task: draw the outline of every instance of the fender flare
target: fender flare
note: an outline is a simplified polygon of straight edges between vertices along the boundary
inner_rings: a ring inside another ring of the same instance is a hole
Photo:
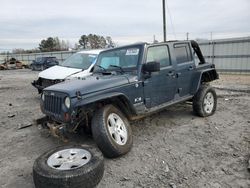
[[[196,73],[193,77],[193,82],[191,90],[191,94],[193,94],[194,95],[199,89],[202,82],[210,82],[219,78],[219,76],[215,69],[216,68],[211,68],[203,70],[202,70]],[[203,80],[203,75],[209,75],[206,78],[206,80]]]
[[[118,92],[113,92],[111,93],[106,93],[95,95],[87,96],[82,98],[80,102],[79,100],[75,106],[75,108],[91,104],[92,103],[103,101],[111,100],[115,98],[118,99],[119,103],[124,105],[126,106],[121,106],[125,108],[120,110],[125,111],[126,115],[131,114],[136,114],[136,111],[133,105],[130,101],[128,97],[122,93]]]

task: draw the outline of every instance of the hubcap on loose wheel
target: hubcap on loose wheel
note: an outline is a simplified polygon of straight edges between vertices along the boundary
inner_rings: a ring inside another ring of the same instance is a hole
[[[127,141],[128,137],[128,133],[125,125],[123,120],[117,114],[113,113],[109,114],[109,115],[107,119],[108,127],[108,129],[109,133],[114,141],[119,145],[125,145]]]
[[[214,107],[214,97],[212,93],[210,92],[209,92],[205,95],[203,104],[204,110],[205,112],[209,114],[211,113]]]
[[[90,161],[91,157],[91,156],[90,152],[84,149],[81,149],[73,148],[71,149],[67,149],[59,151],[53,154],[48,158],[47,163],[51,168],[59,170],[70,170],[78,168],[86,164]]]

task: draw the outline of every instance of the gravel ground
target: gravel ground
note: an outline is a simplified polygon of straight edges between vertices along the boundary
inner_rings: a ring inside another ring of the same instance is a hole
[[[218,95],[218,109],[213,116],[206,118],[197,117],[192,114],[192,105],[184,103],[176,105],[144,119],[132,123],[134,144],[132,149],[127,155],[114,159],[105,159],[105,174],[97,188],[137,187],[208,188],[250,188],[250,174],[247,170],[250,153],[250,76],[221,75],[221,79],[212,83],[216,88]],[[37,76],[38,72],[33,72],[29,70],[14,70],[10,71],[0,71],[0,142],[0,187],[17,188],[34,188],[32,177],[32,166],[35,159],[41,154],[49,149],[66,144],[51,136],[47,131],[38,129],[35,125],[19,130],[17,126],[31,124],[35,118],[43,117],[39,107],[39,97],[36,91],[30,84]],[[95,146],[94,142],[90,136],[71,135],[70,143],[81,143]]]

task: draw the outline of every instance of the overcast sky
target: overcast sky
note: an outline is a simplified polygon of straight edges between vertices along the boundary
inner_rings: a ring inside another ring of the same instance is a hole
[[[121,44],[143,41],[152,42],[154,34],[157,40],[162,41],[162,0],[59,0],[0,0],[0,50],[18,48],[25,48],[25,49],[38,47],[40,41],[50,36],[70,41],[73,44],[77,42],[81,35],[92,33],[105,36],[111,36],[116,43]],[[188,31],[190,38],[209,38],[212,31],[212,38],[224,38],[231,37],[250,36],[250,0],[167,0],[168,7],[167,14],[168,15],[167,26],[168,39],[184,39]]]

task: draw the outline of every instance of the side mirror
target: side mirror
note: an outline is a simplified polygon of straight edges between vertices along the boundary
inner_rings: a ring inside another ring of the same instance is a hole
[[[154,62],[148,62],[145,64],[143,64],[143,71],[146,72],[150,72],[148,73],[155,72],[159,72],[160,70],[160,63],[158,62],[152,61]]]

